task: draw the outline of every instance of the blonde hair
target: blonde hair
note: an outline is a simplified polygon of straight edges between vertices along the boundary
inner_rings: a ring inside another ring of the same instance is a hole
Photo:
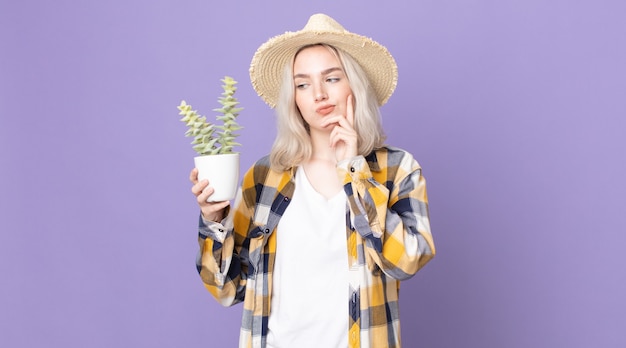
[[[322,46],[327,48],[340,62],[351,87],[354,103],[354,127],[357,133],[358,143],[357,154],[365,156],[378,148],[382,147],[386,138],[382,125],[380,111],[376,95],[363,69],[350,55],[332,46],[325,44],[316,44],[301,47],[291,60],[290,64],[285,67],[279,91],[279,98],[276,105],[277,127],[277,135],[270,153],[270,159],[272,168],[279,171],[283,171],[299,165],[310,158],[312,154],[312,146],[307,125],[295,103],[295,88],[293,76],[293,65],[295,58],[303,49],[313,46]]]

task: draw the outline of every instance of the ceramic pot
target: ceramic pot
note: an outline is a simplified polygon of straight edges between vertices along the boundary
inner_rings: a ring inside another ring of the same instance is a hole
[[[213,187],[215,191],[208,199],[209,202],[216,202],[230,200],[234,198],[238,187],[239,179],[239,153],[229,154],[208,155],[198,156],[194,158],[195,167],[198,168],[198,181],[206,179],[209,181],[209,186]]]

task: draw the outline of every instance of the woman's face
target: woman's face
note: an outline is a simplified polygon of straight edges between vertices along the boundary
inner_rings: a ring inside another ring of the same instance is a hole
[[[334,126],[333,124],[325,127],[320,126],[325,117],[336,115],[346,117],[347,107],[347,98],[352,92],[348,81],[339,59],[324,46],[311,46],[300,51],[295,58],[293,70],[295,89],[295,102],[310,130],[326,131],[330,132]]]

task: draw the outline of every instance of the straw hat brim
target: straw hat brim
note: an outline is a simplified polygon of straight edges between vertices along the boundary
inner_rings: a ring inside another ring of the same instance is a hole
[[[344,51],[353,57],[363,68],[376,94],[379,105],[385,104],[393,93],[396,87],[398,74],[395,60],[386,48],[370,38],[345,31],[313,31],[304,29],[296,32],[288,32],[270,39],[258,48],[252,59],[249,72],[252,84],[257,93],[271,108],[275,107],[278,100],[279,88],[285,66],[290,63],[298,50],[303,46],[321,43],[327,44]]]

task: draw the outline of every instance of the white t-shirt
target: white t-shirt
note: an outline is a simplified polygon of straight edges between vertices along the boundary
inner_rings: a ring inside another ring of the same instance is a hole
[[[316,191],[309,182],[302,167],[298,167],[296,174],[294,195],[277,228],[277,242],[267,342],[269,348],[320,348],[340,347],[344,348],[348,346],[348,306],[349,296],[348,263],[346,231],[346,196],[343,190],[328,200]]]

